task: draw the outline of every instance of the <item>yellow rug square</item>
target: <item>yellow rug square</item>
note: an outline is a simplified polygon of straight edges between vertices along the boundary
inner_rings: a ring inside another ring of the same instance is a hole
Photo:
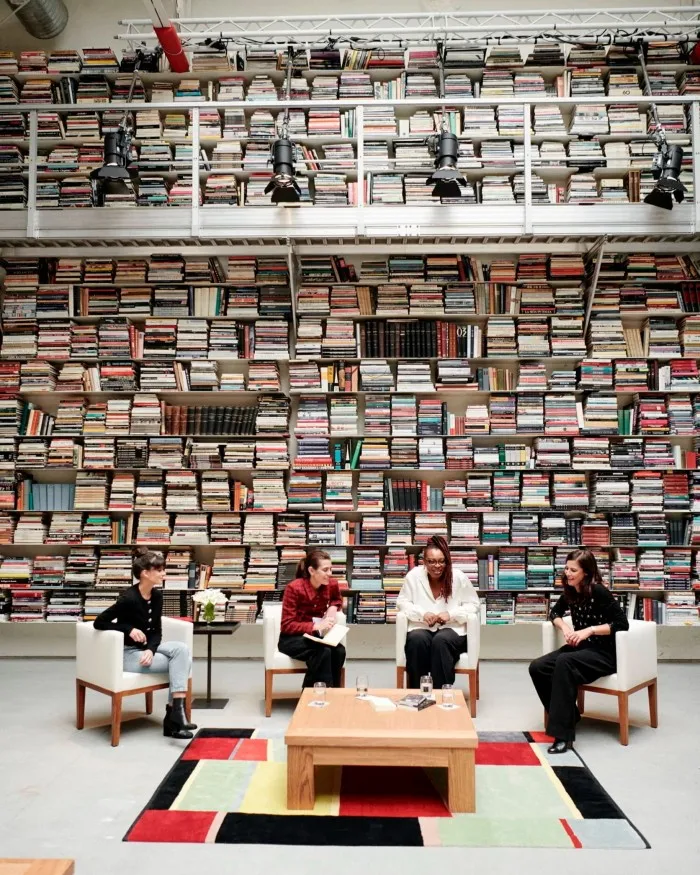
[[[286,804],[287,786],[287,763],[271,762],[258,762],[238,812],[248,814],[288,815],[302,814],[306,815],[335,816],[339,815],[339,801],[341,774],[341,769],[332,767],[319,767],[315,768],[316,798],[314,808],[309,811],[289,811]]]

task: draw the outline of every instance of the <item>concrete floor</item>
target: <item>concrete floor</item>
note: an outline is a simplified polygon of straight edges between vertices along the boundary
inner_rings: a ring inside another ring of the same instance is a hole
[[[343,848],[340,853],[321,848],[290,852],[283,846],[126,844],[121,838],[180,753],[184,743],[164,739],[158,728],[165,693],[156,694],[156,708],[153,717],[137,716],[141,696],[126,711],[121,745],[115,750],[109,746],[107,698],[88,691],[85,731],[74,730],[74,664],[71,660],[0,660],[0,857],[75,857],[77,875],[119,875],[136,869],[173,875],[204,871],[209,875],[244,871],[248,865],[260,872],[304,875],[329,864],[334,875],[357,872],[371,865],[401,870],[404,875],[424,872],[426,865],[488,867],[489,875],[561,872],[571,875],[631,871],[637,874],[698,871],[700,863],[700,830],[696,827],[700,793],[700,664],[660,664],[659,671],[660,729],[648,728],[645,693],[633,697],[631,740],[627,749],[619,745],[615,724],[583,720],[576,747],[605,788],[652,845],[651,851],[496,850]],[[529,681],[526,663],[483,662],[478,730],[520,730],[540,728],[541,709]],[[196,712],[200,726],[267,727],[283,730],[292,712],[293,702],[279,702],[268,721],[262,713],[262,665],[256,661],[218,661],[214,665],[214,694],[236,696],[222,712]],[[371,687],[392,686],[393,664],[387,661],[349,662],[348,683],[360,672],[369,674]],[[605,697],[589,697],[586,707],[612,716],[612,703]],[[195,668],[195,691],[203,689],[204,663],[198,659]],[[288,678],[287,686],[299,685],[299,678]]]

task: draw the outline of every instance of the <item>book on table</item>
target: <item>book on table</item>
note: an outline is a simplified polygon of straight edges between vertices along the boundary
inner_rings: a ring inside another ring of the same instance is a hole
[[[432,697],[420,694],[408,694],[395,703],[400,707],[416,710],[422,710],[435,704],[435,700]]]
[[[304,633],[304,637],[316,643],[319,643],[334,647],[343,641],[349,631],[347,626],[337,623],[333,627],[320,637],[316,634]]]

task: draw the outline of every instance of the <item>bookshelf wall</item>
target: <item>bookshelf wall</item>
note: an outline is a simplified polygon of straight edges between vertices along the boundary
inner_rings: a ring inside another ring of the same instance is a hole
[[[330,550],[363,655],[392,653],[396,594],[428,534],[445,533],[462,568],[479,584],[486,657],[526,658],[539,652],[538,620],[545,616],[565,554],[579,543],[595,548],[608,583],[629,614],[659,622],[662,657],[697,658],[700,535],[700,268],[692,244],[700,219],[694,192],[700,74],[679,43],[647,44],[652,91],[670,142],[683,144],[686,201],[667,213],[640,203],[653,184],[650,106],[636,58],[618,46],[447,47],[447,124],[460,141],[459,167],[468,181],[457,200],[441,203],[424,183],[433,161],[425,141],[441,124],[436,55],[431,47],[307,50],[296,55],[290,119],[302,196],[298,209],[271,208],[263,190],[270,177],[269,149],[282,115],[286,52],[270,46],[193,53],[191,74],[178,75],[146,59],[133,98],[132,184],[99,209],[88,174],[103,161],[102,139],[122,118],[135,57],[101,49],[0,53],[0,241],[4,241],[0,360],[0,618],[9,653],[62,653],[73,621],[94,616],[127,584],[133,546],[147,544],[167,551],[166,613],[190,614],[192,587],[207,580],[233,595],[227,611],[245,627],[220,653],[260,656],[254,621],[264,600],[278,600],[302,551],[316,544]],[[589,239],[607,232],[611,238],[599,263],[583,256]],[[154,256],[116,246],[140,241],[173,241]],[[65,241],[48,255],[23,245],[34,239]]]
[[[12,624],[46,619],[50,625],[93,616],[129,583],[132,547],[145,544],[167,551],[166,610],[174,615],[190,612],[192,587],[205,580],[231,593],[228,615],[252,623],[264,599],[278,600],[298,558],[309,545],[328,548],[346,593],[349,616],[359,625],[393,622],[398,588],[429,534],[440,532],[451,541],[456,563],[478,583],[485,625],[532,625],[546,615],[566,553],[579,543],[595,548],[606,580],[630,614],[671,626],[698,625],[698,577],[700,541],[700,317],[698,264],[692,255],[604,255],[596,286],[591,281],[593,265],[576,252],[501,254],[483,258],[455,255],[379,255],[303,255],[289,261],[271,256],[108,258],[5,258],[0,356],[0,612]]]

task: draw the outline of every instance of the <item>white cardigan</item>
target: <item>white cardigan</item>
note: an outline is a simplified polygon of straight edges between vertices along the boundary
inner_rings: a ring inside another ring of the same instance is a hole
[[[427,629],[433,633],[442,628],[453,628],[458,635],[466,635],[467,614],[479,614],[480,604],[478,596],[468,577],[462,571],[453,568],[452,596],[447,601],[441,596],[436,600],[432,594],[426,569],[423,565],[414,568],[406,575],[397,602],[397,609],[408,617],[408,632],[417,629]],[[427,612],[437,614],[447,611],[451,619],[443,626],[436,624],[430,628],[422,619]]]

